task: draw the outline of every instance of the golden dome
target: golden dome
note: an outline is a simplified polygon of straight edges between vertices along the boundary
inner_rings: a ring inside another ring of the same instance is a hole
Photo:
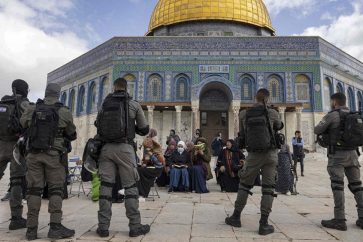
[[[152,14],[149,26],[149,33],[153,32],[156,28],[173,24],[190,21],[219,20],[241,22],[264,28],[268,28],[274,33],[270,17],[266,7],[262,0],[159,0]]]

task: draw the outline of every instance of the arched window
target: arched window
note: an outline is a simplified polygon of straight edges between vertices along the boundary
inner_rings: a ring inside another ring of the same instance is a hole
[[[85,94],[85,90],[84,86],[81,86],[79,89],[77,106],[78,110],[77,109],[78,113],[81,113],[85,111],[86,99]]]
[[[75,95],[76,97],[75,91],[73,88],[70,93],[70,96],[68,102],[68,106],[72,114],[74,112],[75,108]]]
[[[176,96],[176,100],[184,100],[188,99],[188,82],[189,84],[187,77],[183,76],[182,76],[178,78],[177,77],[175,90]]]
[[[283,101],[282,94],[281,82],[278,77],[274,76],[273,76],[269,78],[268,85],[268,89],[270,93],[270,98],[271,102],[275,102],[278,103]]]
[[[296,101],[299,102],[306,102],[304,103],[310,102],[310,80],[306,75],[300,74],[296,76],[295,81],[295,89]]]
[[[161,77],[157,75],[153,75],[149,77],[148,82],[148,100],[151,101],[159,101],[161,100],[162,90],[162,84]]]
[[[342,84],[341,83],[337,83],[336,88],[336,93],[344,93],[344,89]]]
[[[61,96],[61,100],[60,100],[63,105],[66,105],[67,99],[67,93],[65,92],[63,92]]]
[[[358,109],[357,111],[363,112],[363,99],[362,92],[360,91],[358,91],[357,96],[358,105]]]
[[[251,78],[249,77],[243,77],[241,81],[241,94],[242,100],[252,100],[253,98],[253,82]]]
[[[136,97],[136,78],[135,76],[131,74],[128,74],[123,77],[127,82],[127,90],[130,96],[131,95],[132,97]]]
[[[92,82],[89,87],[88,96],[88,112],[91,112],[95,110],[97,106],[96,101],[96,94],[97,96],[96,86],[95,82]]]
[[[348,103],[347,101],[348,107],[349,107],[351,111],[355,111],[355,103],[354,96],[352,88],[349,87],[348,90],[348,101],[347,99]]]
[[[109,80],[108,76],[106,76],[102,78],[100,88],[100,93],[99,100],[101,104],[102,102],[106,97],[109,93],[110,92],[109,89],[110,85],[109,87]]]
[[[323,86],[324,106],[324,111],[329,112],[331,108],[330,105],[330,98],[332,94],[332,83],[331,81],[327,76],[324,80]]]

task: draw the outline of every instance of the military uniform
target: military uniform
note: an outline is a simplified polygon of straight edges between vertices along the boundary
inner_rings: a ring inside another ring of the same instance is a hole
[[[99,222],[98,229],[98,233],[102,236],[107,236],[112,214],[112,188],[115,182],[116,173],[120,174],[121,182],[125,190],[125,201],[126,215],[129,220],[129,227],[131,232],[139,229],[142,227],[139,209],[137,182],[139,179],[139,175],[137,171],[136,156],[135,150],[132,144],[135,134],[131,132],[128,136],[129,143],[106,143],[102,148],[99,159],[99,173],[101,182],[99,202],[98,220]],[[136,121],[136,130],[143,130],[142,135],[146,135],[149,128],[142,109],[138,102],[131,100],[129,102],[129,120],[134,120],[133,122],[129,122],[129,125],[135,126]],[[129,127],[129,130],[135,130],[135,127]]]
[[[348,187],[354,195],[357,205],[358,214],[359,218],[363,218],[363,189],[360,177],[360,165],[358,161],[357,147],[340,147],[338,144],[337,146],[330,148],[328,152],[328,165],[327,169],[330,176],[332,190],[333,192],[335,206],[334,209],[334,218],[337,220],[345,220],[345,207],[344,184],[344,174],[347,178],[349,183]],[[338,111],[349,112],[348,107],[340,107],[326,115],[319,124],[315,127],[314,132],[315,134],[319,135],[327,132],[330,133],[340,127],[340,116]]]
[[[61,226],[62,212],[62,203],[65,177],[66,177],[64,166],[61,162],[61,155],[67,152],[64,136],[71,140],[76,139],[76,128],[73,122],[73,118],[71,112],[65,107],[60,107],[58,111],[59,118],[58,129],[62,131],[63,136],[59,135],[56,136],[51,150],[44,152],[34,152],[30,150],[26,158],[28,171],[26,176],[28,185],[27,197],[28,203],[28,219],[27,223],[28,231],[36,231],[38,224],[39,211],[41,206],[41,195],[46,182],[48,185],[48,191],[49,201],[48,210],[50,214],[50,226],[57,229]],[[21,123],[25,129],[31,126],[32,117],[36,107],[36,105],[31,105],[22,116]],[[47,95],[49,84],[47,88],[44,104],[49,105],[53,105],[57,103],[58,99],[57,95]],[[49,233],[47,237],[52,237]],[[58,238],[62,237],[55,236]]]
[[[0,180],[3,176],[8,163],[10,162],[10,197],[9,202],[11,211],[12,221],[9,226],[10,230],[18,229],[24,227],[19,224],[25,224],[25,220],[22,219],[23,207],[22,203],[23,195],[22,187],[25,182],[25,166],[18,164],[15,160],[13,156],[13,150],[16,143],[19,137],[16,136],[12,137],[0,137]],[[27,98],[17,95],[20,116],[24,111],[29,105],[29,102]],[[10,96],[6,96],[1,99],[3,100],[11,98]]]
[[[263,153],[249,152],[244,165],[243,169],[239,171],[239,176],[240,180],[239,189],[235,203],[235,210],[233,215],[225,220],[227,224],[237,227],[241,227],[240,219],[240,215],[247,202],[248,196],[253,194],[249,191],[253,188],[256,177],[262,172],[262,195],[260,211],[261,209],[261,217],[260,224],[267,224],[267,220],[272,208],[274,198],[275,182],[276,170],[278,159],[278,152],[277,148],[273,148]],[[272,128],[275,130],[279,130],[284,128],[277,111],[273,109],[268,109],[268,113]],[[241,127],[243,131],[246,126],[246,118],[247,110],[244,110],[240,112]],[[262,104],[256,104],[256,108]]]

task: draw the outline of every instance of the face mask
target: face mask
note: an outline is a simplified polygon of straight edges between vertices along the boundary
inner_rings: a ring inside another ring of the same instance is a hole
[[[178,151],[180,154],[184,152],[184,148],[178,148]]]

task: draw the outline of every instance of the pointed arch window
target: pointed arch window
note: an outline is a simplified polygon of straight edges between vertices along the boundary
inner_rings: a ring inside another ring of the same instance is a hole
[[[127,81],[127,91],[132,97],[136,97],[136,78],[135,76],[131,74],[128,74],[122,77]]]
[[[107,96],[110,92],[109,88],[110,88],[109,80],[108,76],[104,76],[106,77],[103,77],[101,82],[100,89],[100,95],[99,100],[101,104],[103,101]]]
[[[348,107],[349,107],[351,111],[355,111],[355,102],[352,88],[349,87],[348,90]]]
[[[96,86],[95,82],[92,82],[89,87],[88,102],[88,112],[91,112],[95,110],[97,106],[96,101],[96,94],[97,96]]]
[[[276,103],[284,101],[282,99],[281,82],[277,77],[273,76],[269,78],[268,85],[268,89],[270,93],[270,98],[271,102],[275,102]]]
[[[357,96],[358,106],[358,110],[356,111],[363,112],[363,96],[361,91],[358,91]]]
[[[241,94],[242,100],[252,100],[253,98],[253,82],[251,78],[249,77],[244,77],[241,81]]]
[[[76,97],[75,91],[73,88],[70,93],[69,101],[68,102],[68,106],[72,114],[74,112],[75,108],[75,95]]]
[[[297,75],[295,79],[295,91],[296,101],[300,102],[304,102],[306,103],[310,102],[310,80],[306,75],[300,74],[301,75]]]
[[[188,79],[184,76],[180,77],[179,77],[176,82],[176,100],[184,100],[188,99]]]
[[[148,99],[151,101],[161,101],[162,83],[161,77],[157,75],[153,75],[149,77],[148,82]]]
[[[332,94],[332,83],[331,81],[327,76],[324,80],[323,86],[324,96],[324,111],[328,112],[329,111],[331,107],[330,106],[330,98]]]
[[[85,92],[85,88],[83,85],[79,88],[78,101],[78,113],[83,113],[85,111],[86,101]]]
[[[63,92],[61,96],[61,100],[60,100],[63,105],[68,105],[66,104],[67,98],[67,93],[65,92]]]
[[[344,93],[344,89],[342,84],[341,83],[337,83],[336,88],[336,92],[339,93]]]

